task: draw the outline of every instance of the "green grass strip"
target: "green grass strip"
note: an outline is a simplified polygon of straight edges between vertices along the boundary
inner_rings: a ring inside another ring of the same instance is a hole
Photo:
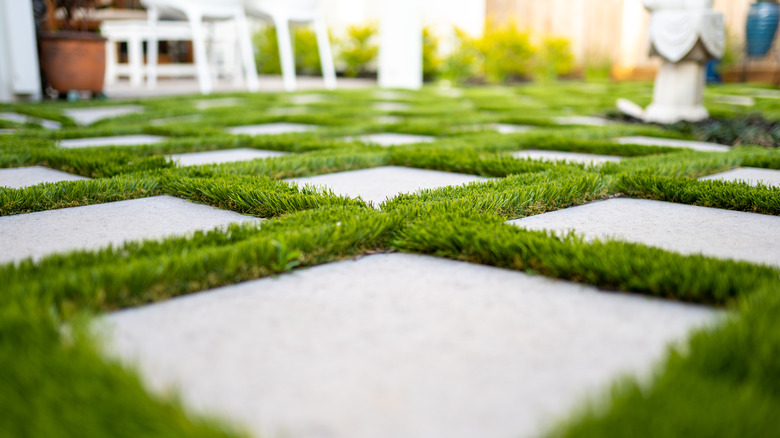
[[[589,243],[572,234],[559,238],[549,233],[525,230],[503,223],[503,219],[453,214],[439,214],[421,220],[402,230],[392,242],[394,248],[405,251],[422,253],[511,269],[534,272],[547,276],[596,286],[602,289],[625,291],[690,302],[724,305],[762,282],[776,279],[779,273],[776,269],[741,262],[725,261],[699,256],[684,256],[640,245],[613,241],[597,241]]]
[[[757,187],[752,187],[746,183],[733,182],[714,180],[695,180],[653,175],[649,173],[619,175],[617,179],[617,190],[623,192],[629,196],[634,197],[708,207],[766,214],[775,215],[780,215],[780,188],[761,185]]]

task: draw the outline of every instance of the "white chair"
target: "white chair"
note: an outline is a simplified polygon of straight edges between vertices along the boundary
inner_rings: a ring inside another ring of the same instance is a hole
[[[294,91],[296,87],[296,76],[293,49],[293,44],[290,31],[290,23],[312,23],[316,34],[322,70],[326,88],[333,90],[336,86],[336,78],[331,47],[325,22],[320,6],[320,0],[242,0],[248,15],[271,20],[276,29],[283,76],[284,86],[287,91]]]
[[[147,80],[150,88],[155,87],[157,78],[158,38],[157,24],[161,11],[182,15],[187,19],[191,28],[195,63],[201,93],[208,94],[212,91],[212,84],[206,50],[205,34],[203,27],[203,20],[219,20],[234,19],[245,77],[249,91],[257,91],[259,87],[257,72],[254,59],[250,36],[244,11],[241,0],[142,0],[143,5],[148,8],[148,18],[150,33],[148,49],[148,73]]]

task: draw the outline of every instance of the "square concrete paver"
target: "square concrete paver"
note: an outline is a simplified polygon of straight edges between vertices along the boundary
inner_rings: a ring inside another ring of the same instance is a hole
[[[246,148],[201,152],[180,154],[170,155],[169,158],[178,163],[179,166],[188,166],[210,164],[214,164],[243,161],[287,155],[287,152],[261,150]]]
[[[51,254],[80,249],[96,249],[110,245],[119,245],[125,242],[146,239],[157,239],[173,235],[183,235],[199,230],[207,230],[233,223],[256,221],[260,219],[168,196],[158,196],[139,199],[0,217],[0,240],[3,244],[0,248],[0,263],[14,262],[30,257],[36,260]]]
[[[437,171],[390,166],[344,172],[287,180],[296,183],[301,187],[307,184],[328,188],[338,195],[353,197],[360,197],[376,206],[388,199],[402,193],[409,193],[424,189],[430,189],[448,186],[455,186],[488,179],[471,175]]]
[[[617,156],[613,156],[590,154],[542,150],[525,150],[516,152],[511,155],[516,158],[549,161],[560,161],[574,163],[581,163],[593,165],[608,162],[617,162],[623,158]]]
[[[243,126],[239,126],[228,128],[228,131],[233,134],[258,135],[275,135],[289,133],[295,133],[312,131],[319,127],[315,125],[311,125],[291,123],[270,123],[266,124],[251,125]]]
[[[125,105],[123,106],[101,107],[90,108],[72,109],[64,110],[63,113],[72,119],[78,124],[83,126],[90,125],[100,120],[136,113],[144,112],[144,107],[139,105]]]
[[[97,329],[109,335],[108,352],[138,366],[145,384],[157,391],[177,390],[186,404],[199,411],[218,414],[247,427],[255,436],[308,438],[323,437],[358,438],[424,437],[428,438],[515,437],[537,436],[591,394],[602,394],[612,380],[624,372],[645,376],[671,341],[683,339],[692,327],[714,323],[720,315],[706,308],[619,293],[605,293],[589,287],[486,266],[410,254],[388,254],[335,263],[201,293],[108,315]]]
[[[204,117],[200,114],[193,114],[187,115],[168,117],[159,119],[150,120],[149,124],[153,126],[160,126],[165,125],[170,123],[193,122],[201,120]]]
[[[564,117],[557,117],[552,120],[557,124],[562,125],[570,125],[593,126],[608,126],[615,123],[611,121],[603,118],[598,117],[584,116],[566,116]]]
[[[298,94],[296,95],[290,95],[286,96],[288,102],[297,105],[306,105],[320,103],[327,101],[327,96],[322,94]]]
[[[523,228],[561,232],[574,231],[588,239],[609,238],[638,243],[684,254],[701,254],[718,258],[739,260],[780,267],[780,217],[774,216],[647,200],[627,199],[611,199],[520,219],[508,222]]]
[[[166,137],[151,135],[129,135],[125,136],[98,137],[88,138],[79,138],[63,140],[59,142],[59,147],[70,148],[100,147],[107,146],[122,146],[145,145],[158,143],[166,140]]]
[[[420,143],[431,142],[435,141],[435,137],[418,135],[394,133],[378,133],[349,138],[349,140],[355,140],[377,145],[382,146],[393,146]]]
[[[686,148],[699,151],[712,152],[725,152],[731,150],[729,146],[713,143],[692,141],[651,137],[639,136],[633,136],[618,138],[617,142],[621,144],[630,144],[656,146],[674,147],[679,148]]]
[[[532,126],[523,125],[505,124],[495,124],[490,126],[490,128],[502,134],[526,133],[536,128]]]
[[[40,166],[31,166],[31,167],[0,169],[0,187],[5,187],[15,189],[31,186],[43,183],[51,183],[65,181],[85,180],[90,179],[84,177],[56,170],[50,169]]]
[[[408,110],[411,106],[409,104],[401,102],[377,102],[372,104],[373,109],[380,111],[391,112],[400,112]]]
[[[699,178],[703,180],[743,181],[752,186],[756,186],[760,182],[769,186],[780,187],[780,170],[765,169],[759,168],[741,168]]]
[[[199,100],[195,102],[195,107],[200,110],[205,110],[214,108],[218,108],[231,107],[243,105],[246,101],[244,99],[236,98],[219,98],[215,99],[205,99]]]
[[[57,130],[61,129],[61,123],[45,119],[42,119],[22,114],[14,113],[4,112],[0,114],[0,119],[14,122],[19,123],[30,123],[37,124],[41,126],[46,129],[53,130]]]

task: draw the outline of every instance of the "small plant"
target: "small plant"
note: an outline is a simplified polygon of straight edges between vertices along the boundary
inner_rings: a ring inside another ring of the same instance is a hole
[[[439,75],[442,65],[442,61],[439,55],[439,39],[433,32],[430,26],[423,27],[423,74],[424,80],[429,81],[434,80]]]
[[[574,67],[574,56],[571,51],[570,43],[568,39],[561,37],[553,36],[549,36],[544,38],[536,57],[536,70],[535,79],[543,81],[549,81],[554,80],[561,76],[571,73]]]
[[[472,37],[460,28],[454,27],[454,31],[457,42],[455,50],[444,60],[443,65],[442,77],[456,83],[463,83],[477,76],[482,59],[482,55],[478,47],[478,40]]]
[[[584,76],[587,81],[606,81],[610,79],[613,65],[613,61],[609,55],[605,53],[593,52],[585,54],[585,59],[582,66]]]
[[[344,65],[344,75],[348,77],[355,77],[359,75],[368,73],[371,64],[376,60],[379,49],[375,41],[378,31],[378,26],[374,23],[364,25],[354,25],[347,28],[347,37],[340,41],[339,47],[340,51],[338,58]]]
[[[47,19],[48,25],[48,29],[52,31],[83,32],[94,30],[95,25],[91,19],[91,12],[95,10],[96,4],[95,0],[46,0],[48,15]]]
[[[501,26],[493,26],[488,22],[484,36],[479,41],[478,46],[484,58],[483,65],[483,72],[486,79],[492,83],[503,83],[509,80],[526,79],[531,71],[531,62],[536,52],[535,48],[531,42],[530,32],[519,30],[513,21]]]
[[[298,73],[306,75],[321,75],[321,67],[319,53],[315,34],[313,30],[303,27],[297,27],[292,30],[294,44],[296,69]],[[281,64],[279,54],[277,33],[274,26],[265,26],[253,35],[253,43],[256,48],[255,59],[259,72],[266,74],[281,74]]]

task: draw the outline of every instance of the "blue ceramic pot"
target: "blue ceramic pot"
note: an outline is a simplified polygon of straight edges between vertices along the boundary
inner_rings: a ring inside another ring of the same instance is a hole
[[[746,31],[747,49],[748,56],[761,57],[765,56],[771,48],[778,26],[780,19],[780,5],[772,2],[760,1],[751,5],[747,21]]]

